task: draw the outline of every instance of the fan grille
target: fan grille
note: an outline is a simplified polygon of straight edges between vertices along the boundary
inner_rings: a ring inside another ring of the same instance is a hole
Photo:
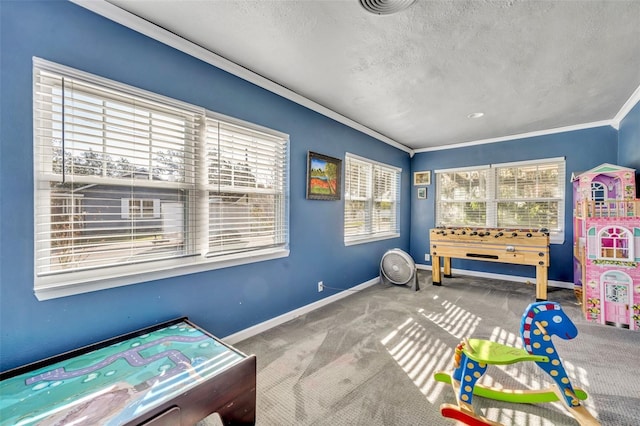
[[[381,271],[389,281],[395,284],[402,285],[408,283],[413,277],[415,267],[412,260],[407,259],[405,254],[397,251],[390,251],[382,257]]]
[[[416,0],[359,0],[363,8],[369,12],[380,15],[386,15],[396,13],[401,11],[411,6]]]

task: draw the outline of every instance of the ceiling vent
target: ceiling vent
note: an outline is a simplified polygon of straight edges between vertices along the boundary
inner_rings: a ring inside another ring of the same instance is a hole
[[[414,0],[359,0],[360,3],[365,10],[374,14],[381,15],[387,15],[396,13],[408,8],[416,1]]]

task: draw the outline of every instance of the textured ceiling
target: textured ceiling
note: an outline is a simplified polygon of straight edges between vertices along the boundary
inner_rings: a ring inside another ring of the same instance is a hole
[[[113,4],[161,27],[411,149],[417,150],[498,138],[596,122],[612,120],[640,85],[640,1],[480,1],[417,1],[409,9],[393,15],[379,16],[365,11],[356,0],[225,1],[131,0],[108,0]],[[484,112],[484,117],[477,119],[466,118],[473,112]]]

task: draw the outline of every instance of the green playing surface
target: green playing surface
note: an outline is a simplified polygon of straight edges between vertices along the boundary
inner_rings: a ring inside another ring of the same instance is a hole
[[[230,349],[188,323],[181,322],[97,350],[0,381],[0,425],[94,424],[111,425],[121,424],[171,399],[190,388],[215,375],[243,359],[243,355]]]

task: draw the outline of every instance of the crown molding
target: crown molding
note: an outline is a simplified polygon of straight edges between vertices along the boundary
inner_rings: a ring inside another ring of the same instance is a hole
[[[413,156],[413,150],[406,146],[355,121],[350,119],[299,94],[216,54],[200,46],[114,5],[104,0],[69,0],[73,3],[115,22],[169,46],[269,91],[354,129],[405,152]]]
[[[412,157],[418,153],[459,148],[553,134],[604,126],[610,126],[618,130],[621,122],[629,112],[640,100],[640,85],[612,119],[526,133],[426,148],[413,149],[309,99],[256,73],[160,27],[118,7],[104,0],[69,0],[73,3],[115,22],[140,33],[191,56],[298,104],[312,110],[396,148],[408,153]]]
[[[613,119],[594,122],[539,131],[520,134],[497,138],[487,139],[456,144],[433,147],[429,148],[415,149],[413,154],[424,152],[443,150],[499,142],[546,135],[585,129],[604,126],[611,126],[618,131],[621,122],[626,116],[640,101],[640,85],[623,105]]]
[[[418,153],[459,148],[492,143],[502,142],[540,136],[586,129],[598,127],[610,126],[613,127],[613,120],[604,120],[595,122],[587,123],[544,130],[500,137],[480,140],[448,145],[443,145],[435,147],[417,149],[413,151]]]
[[[612,126],[618,130],[621,122],[636,104],[640,103],[640,85],[625,103],[616,115],[612,120],[613,122]]]

